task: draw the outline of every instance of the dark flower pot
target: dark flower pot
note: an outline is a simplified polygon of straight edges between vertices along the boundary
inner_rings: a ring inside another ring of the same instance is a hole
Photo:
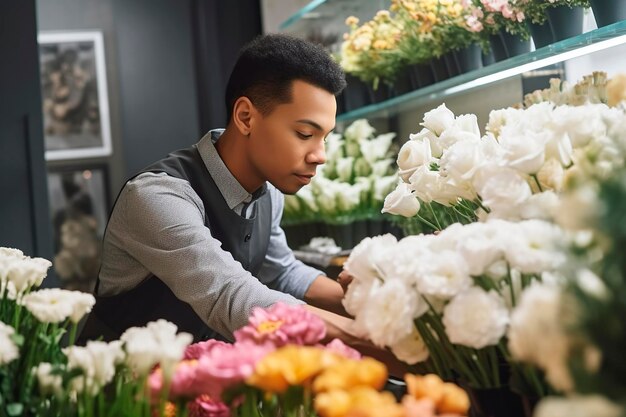
[[[411,76],[413,85],[417,88],[422,88],[430,85],[435,83],[435,79],[432,68],[430,64],[414,64],[409,67],[411,72]]]
[[[554,35],[549,20],[546,20],[543,24],[539,24],[529,23],[529,27],[536,49],[547,46],[555,42]]]
[[[450,78],[450,74],[449,74],[445,60],[442,56],[438,58],[433,58],[430,63],[435,80],[435,82],[440,82],[449,78]]]
[[[520,55],[530,52],[530,39],[526,40],[517,35],[513,35],[504,31],[500,33],[500,34],[506,49],[509,58]]]
[[[466,48],[456,51],[455,50],[455,54],[458,66],[461,73],[465,73],[474,70],[479,69],[483,66],[482,57],[482,50],[478,44],[472,44]]]
[[[392,88],[394,96],[402,95],[410,92],[414,90],[418,87],[414,82],[411,67],[406,67],[398,73],[397,77],[394,81]]]
[[[582,33],[584,12],[583,7],[576,7],[572,8],[566,7],[557,7],[548,9],[547,13],[554,35],[556,41],[562,40],[576,36]]]
[[[464,387],[469,395],[471,405],[469,417],[531,417],[536,401],[531,401],[529,398],[521,396],[507,387],[480,389]]]
[[[622,0],[590,0],[595,19],[598,27],[606,26],[626,19],[626,1]]]
[[[450,78],[456,76],[460,74],[460,70],[454,53],[450,52],[445,54],[444,53],[443,57],[446,67],[448,74]]]
[[[344,107],[345,111],[350,111],[362,107],[371,103],[371,100],[368,91],[368,86],[362,81],[356,77],[350,75],[346,75],[347,85],[340,96],[344,103]]]
[[[490,50],[486,53],[482,53],[482,63],[483,67],[485,67],[491,65],[496,62],[495,59],[494,54],[492,49],[490,47]]]
[[[368,89],[367,89],[371,103],[378,103],[383,102],[391,98],[392,94],[391,87],[387,84],[383,82],[380,82],[375,90],[372,86],[368,86]]]

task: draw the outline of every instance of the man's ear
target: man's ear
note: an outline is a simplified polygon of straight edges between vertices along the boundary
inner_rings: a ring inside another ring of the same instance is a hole
[[[251,121],[253,117],[257,111],[253,104],[248,97],[242,96],[234,102],[233,109],[232,120],[237,129],[242,135],[247,136],[250,134],[251,128]]]

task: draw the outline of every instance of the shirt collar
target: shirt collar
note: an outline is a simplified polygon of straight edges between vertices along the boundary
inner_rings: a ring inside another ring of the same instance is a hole
[[[219,155],[215,147],[215,144],[225,129],[215,129],[210,131],[196,144],[201,157],[206,167],[230,209],[233,209],[240,204],[249,202],[257,199],[265,193],[267,186],[265,182],[261,188],[252,194],[248,193],[228,169]]]

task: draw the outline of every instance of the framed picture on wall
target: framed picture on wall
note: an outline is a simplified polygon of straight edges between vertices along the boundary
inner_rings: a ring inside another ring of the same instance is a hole
[[[106,165],[94,166],[49,168],[48,177],[49,202],[54,244],[53,266],[61,282],[63,288],[90,292],[93,288],[100,264],[101,250],[101,243],[108,215],[110,201],[108,195],[108,174]]]
[[[103,38],[102,33],[97,31],[84,32],[42,32],[38,35],[43,111],[45,154],[47,160],[60,160],[80,158],[98,157],[110,155],[112,151]]]

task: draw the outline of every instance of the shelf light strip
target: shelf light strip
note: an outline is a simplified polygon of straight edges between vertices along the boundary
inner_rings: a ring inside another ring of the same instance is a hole
[[[465,91],[498,81],[536,69],[575,58],[606,49],[626,43],[626,35],[621,36],[602,41],[579,48],[534,61],[512,68],[492,74],[446,89],[441,92],[442,97]]]

